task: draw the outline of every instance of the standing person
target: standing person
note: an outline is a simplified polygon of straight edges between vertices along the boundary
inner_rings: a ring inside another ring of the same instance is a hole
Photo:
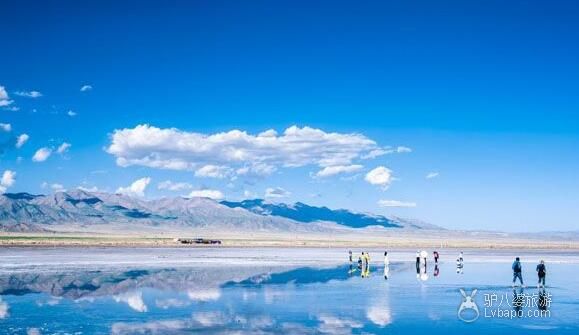
[[[544,262],[544,260],[540,260],[540,262],[537,266],[536,269],[538,276],[538,283],[537,287],[539,288],[542,287],[540,286],[545,287],[545,283],[546,269]]]
[[[461,251],[459,255],[459,259],[462,264],[464,260],[463,256],[463,252]]]
[[[389,262],[388,253],[386,252],[384,252],[384,265],[385,267],[389,266]]]
[[[435,262],[435,264],[438,264],[439,255],[438,251],[434,251],[433,254]]]
[[[420,264],[420,253],[418,250],[416,253],[416,267],[419,268]]]
[[[518,278],[522,287],[524,287],[523,284],[524,286],[522,275],[522,267],[519,256],[518,258],[517,256],[516,258],[512,265],[513,275],[513,288],[515,285],[516,279]]]
[[[352,263],[353,261],[353,257],[351,249],[349,252],[349,262]]]

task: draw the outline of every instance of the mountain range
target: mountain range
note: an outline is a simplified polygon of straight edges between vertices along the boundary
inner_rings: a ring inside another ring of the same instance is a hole
[[[247,200],[239,202],[223,201],[219,202],[208,198],[192,198],[176,197],[147,200],[120,194],[75,190],[45,195],[36,195],[25,193],[6,193],[0,195],[0,231],[22,232],[29,231],[57,231],[64,226],[85,230],[97,230],[105,233],[109,229],[131,231],[138,231],[144,227],[161,231],[180,231],[199,228],[249,232],[322,232],[349,229],[360,229],[377,226],[386,229],[439,229],[441,228],[414,220],[353,212],[343,209],[334,210],[326,207],[317,207],[298,202],[294,204],[272,203],[261,199]]]

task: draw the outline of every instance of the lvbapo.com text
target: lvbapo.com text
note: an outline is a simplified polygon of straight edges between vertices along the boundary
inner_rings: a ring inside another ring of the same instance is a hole
[[[521,310],[503,309],[490,309],[484,308],[484,318],[507,318],[511,319],[516,318],[547,318],[551,316],[551,310],[529,310],[525,311]]]

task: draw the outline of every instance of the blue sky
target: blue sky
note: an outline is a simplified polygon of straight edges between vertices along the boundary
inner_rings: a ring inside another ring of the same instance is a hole
[[[579,189],[579,61],[579,4],[572,1],[438,1],[380,1],[355,4],[347,1],[258,1],[247,3],[231,1],[173,1],[156,3],[97,1],[78,4],[59,2],[41,3],[20,1],[3,4],[0,13],[2,48],[0,52],[0,98],[0,172],[11,171],[2,187],[8,192],[48,193],[54,189],[95,188],[107,191],[123,191],[150,197],[196,194],[221,195],[228,199],[263,197],[270,188],[270,200],[307,203],[416,218],[451,228],[529,231],[577,229]],[[43,147],[53,152],[43,162],[31,159]],[[265,147],[259,134],[270,129],[277,132]],[[296,125],[296,136],[284,138],[284,130]],[[381,166],[383,170],[371,179],[366,174]],[[17,148],[17,138],[28,134],[27,141]],[[233,129],[248,133],[246,138],[236,137]],[[326,167],[335,174],[315,176]],[[363,159],[374,149],[383,155]],[[167,163],[179,161],[181,166],[168,169]],[[63,143],[71,144],[61,153],[56,152]],[[226,140],[211,135],[228,132]],[[155,138],[156,128],[165,138]]]

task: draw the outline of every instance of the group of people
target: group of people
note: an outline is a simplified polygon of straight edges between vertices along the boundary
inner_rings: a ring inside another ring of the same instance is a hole
[[[357,267],[354,269],[354,260],[352,251],[350,249],[349,254],[350,269],[349,272],[351,274],[356,271],[360,271],[362,277],[368,277],[370,273],[370,254],[366,251],[361,253],[357,261]],[[423,280],[426,273],[426,268],[428,252],[424,251],[416,251],[416,261],[417,277]],[[524,285],[522,274],[522,264],[519,257],[516,258],[512,265],[513,275],[513,288],[515,285],[518,278],[519,281],[522,288]],[[538,288],[545,287],[545,279],[547,271],[544,260],[540,260],[539,264],[536,266],[536,270],[538,277]],[[464,253],[461,251],[456,261],[457,273],[463,273],[464,263]],[[388,256],[388,252],[384,251],[384,278],[388,280],[390,262]],[[434,251],[433,254],[435,265],[434,275],[438,276],[438,266],[440,255],[438,251]]]
[[[356,269],[354,269],[353,264],[353,255],[351,250],[350,249],[349,254],[350,269],[349,272],[350,274],[356,271],[360,271],[362,277],[368,277],[370,273],[370,256],[368,252],[362,252],[357,261],[357,265]]]
[[[521,287],[525,286],[524,285],[522,274],[522,264],[520,260],[520,257],[516,257],[512,265],[513,275],[513,279],[512,283],[513,287],[514,287],[518,278]],[[538,281],[537,288],[545,287],[545,280],[547,272],[544,260],[540,260],[539,264],[536,266],[536,270],[538,277]]]

